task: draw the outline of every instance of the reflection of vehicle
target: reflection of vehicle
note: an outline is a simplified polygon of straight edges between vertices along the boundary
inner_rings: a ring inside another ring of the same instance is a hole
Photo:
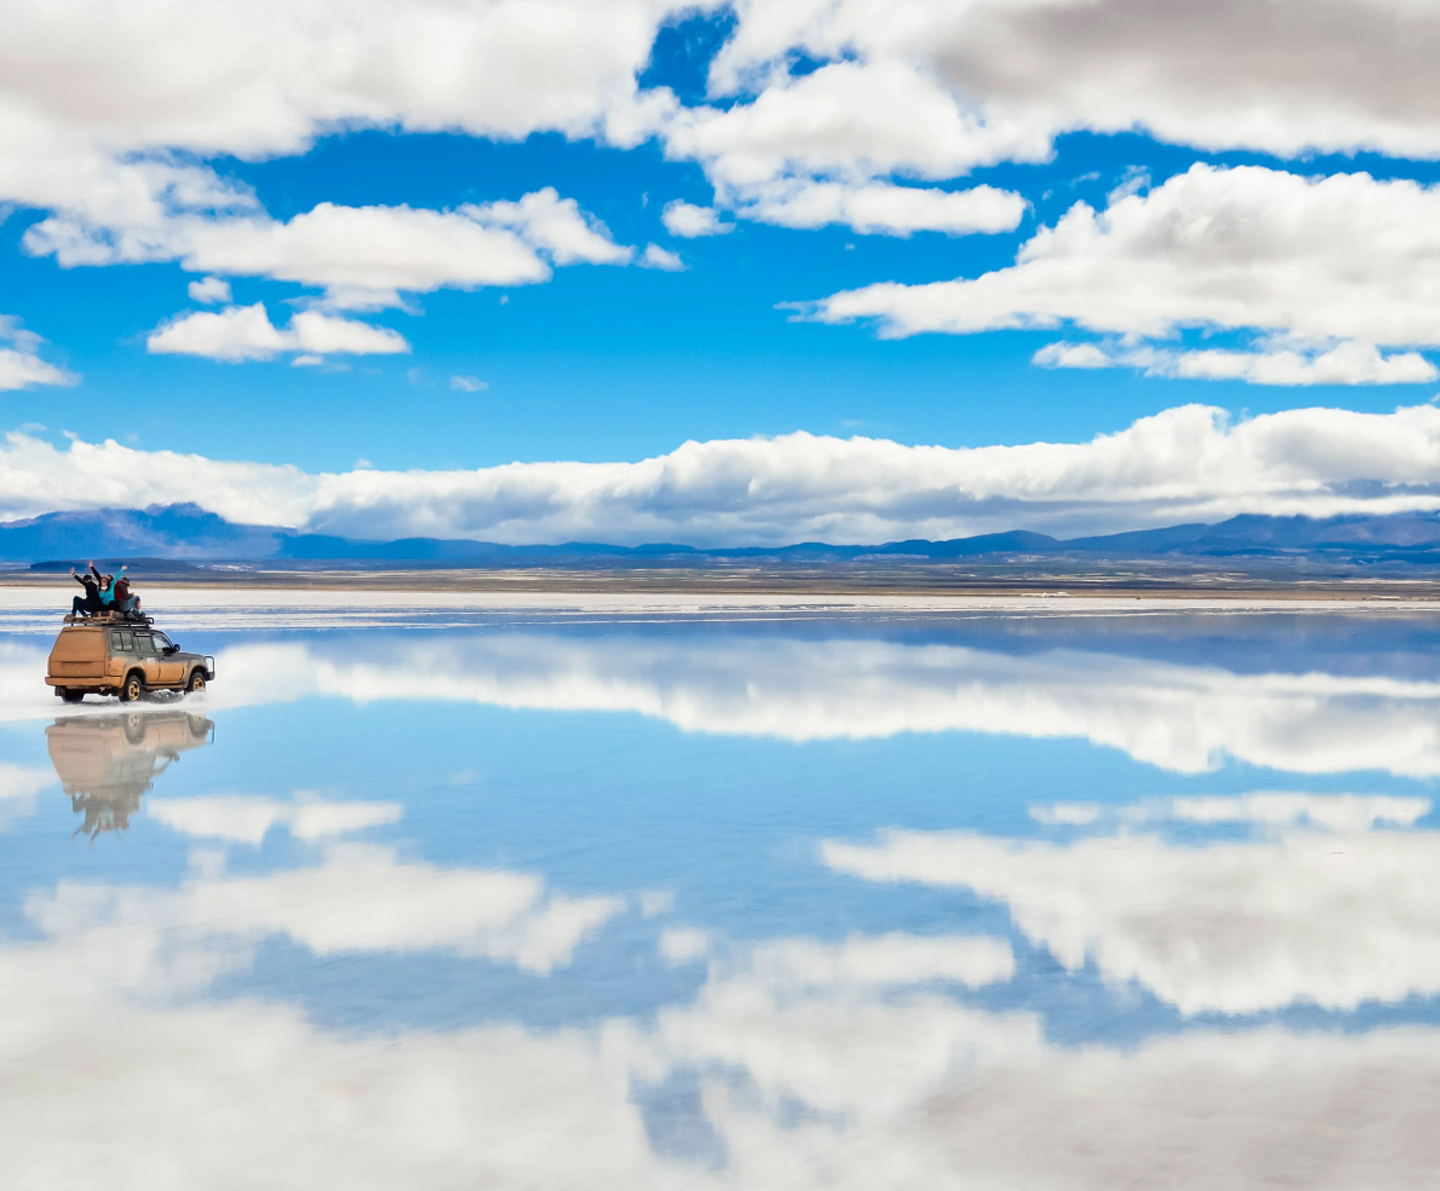
[[[214,659],[182,651],[162,633],[143,624],[77,622],[63,626],[51,651],[46,681],[65,702],[80,702],[86,693],[118,694],[122,701],[134,701],[150,690],[199,691],[214,678]]]
[[[80,830],[93,838],[101,832],[127,827],[130,814],[138,810],[143,795],[181,752],[211,743],[215,724],[204,716],[178,711],[62,717],[45,730],[50,758],[76,813],[85,814]]]

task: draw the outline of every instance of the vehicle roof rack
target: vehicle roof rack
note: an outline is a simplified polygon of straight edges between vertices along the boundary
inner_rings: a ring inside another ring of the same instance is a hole
[[[68,625],[88,625],[112,627],[120,627],[124,626],[139,627],[153,626],[154,620],[152,616],[141,614],[117,613],[108,611],[88,615],[71,613],[63,616],[63,622]]]

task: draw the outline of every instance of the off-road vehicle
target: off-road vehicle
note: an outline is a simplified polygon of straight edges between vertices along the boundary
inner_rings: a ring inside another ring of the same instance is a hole
[[[50,653],[46,681],[66,703],[79,703],[86,694],[118,695],[122,702],[132,702],[155,690],[197,692],[215,678],[214,658],[185,652],[146,623],[99,616],[90,618],[67,618]]]

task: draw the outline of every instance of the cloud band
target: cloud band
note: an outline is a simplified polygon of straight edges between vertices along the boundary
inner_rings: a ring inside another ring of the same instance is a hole
[[[1189,521],[1215,521],[1240,513],[1325,516],[1353,513],[1382,514],[1440,509],[1440,409],[1426,403],[1376,415],[1317,406],[1235,421],[1214,407],[1191,405],[1170,409],[1086,442],[959,448],[908,445],[868,438],[843,439],[798,432],[773,438],[687,442],[668,454],[633,463],[541,462],[449,471],[307,473],[299,467],[135,450],[115,442],[55,444],[14,432],[0,450],[0,514],[16,519],[58,509],[141,507],[203,498],[205,507],[231,520],[371,538],[430,536],[524,543],[600,540],[623,543],[665,540],[711,545],[819,540],[859,543],[918,537],[941,539],[1019,527],[1065,534],[1104,532]]]

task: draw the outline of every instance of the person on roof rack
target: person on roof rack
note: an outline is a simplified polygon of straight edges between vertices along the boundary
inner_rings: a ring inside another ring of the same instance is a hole
[[[89,571],[83,574],[79,573],[72,567],[70,573],[72,578],[84,587],[84,595],[72,598],[72,615],[91,615],[102,610],[103,606],[99,596],[99,586],[95,577]],[[94,563],[90,563],[91,571]]]
[[[89,564],[89,572],[94,578],[98,586],[98,598],[103,612],[113,612],[115,608],[115,576],[108,574],[100,574],[92,560]]]
[[[132,594],[128,579],[124,574],[126,568],[123,564],[120,569],[121,573],[114,583],[114,606],[116,611],[122,614],[139,616],[141,604],[139,597]]]

